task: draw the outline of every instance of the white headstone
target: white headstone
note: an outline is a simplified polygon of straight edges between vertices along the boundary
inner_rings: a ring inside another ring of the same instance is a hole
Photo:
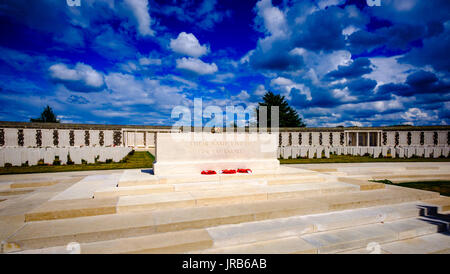
[[[415,155],[419,157],[424,157],[425,148],[423,147],[416,147],[416,150]]]
[[[290,159],[288,158],[292,157],[292,147],[288,146],[287,147],[283,147],[282,150],[283,156],[282,154],[283,158],[284,159]]]
[[[292,146],[292,158],[298,158],[300,155],[300,148],[298,146],[294,146],[293,148]]]
[[[317,147],[316,152],[316,156],[318,159],[322,158],[323,147]]]
[[[5,161],[5,152],[4,148],[0,148],[0,167],[4,167]]]
[[[301,147],[300,150],[300,157],[305,158],[307,157],[308,153],[308,148],[306,147]]]
[[[53,164],[53,163],[55,159],[55,153],[54,149],[50,148],[46,149],[43,149],[44,153],[44,163],[47,164]]]
[[[76,147],[71,147],[69,150],[71,159],[74,163],[75,164],[81,164],[81,156],[80,149]]]
[[[439,147],[435,147],[433,151],[433,158],[439,158],[442,154],[442,149]]]

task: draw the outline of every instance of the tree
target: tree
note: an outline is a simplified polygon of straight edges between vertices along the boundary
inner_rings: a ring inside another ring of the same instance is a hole
[[[270,127],[271,125],[271,112],[269,107],[275,106],[279,106],[279,127],[305,127],[306,125],[299,116],[296,110],[291,107],[286,100],[284,96],[276,95],[269,90],[263,97],[263,102],[259,103],[257,110],[257,120],[259,126],[259,106],[267,106],[267,126]]]
[[[50,106],[47,105],[44,109],[39,118],[33,119],[35,118],[31,118],[30,121],[31,122],[52,123],[57,123],[61,122],[57,119],[57,115],[55,114],[54,113]]]

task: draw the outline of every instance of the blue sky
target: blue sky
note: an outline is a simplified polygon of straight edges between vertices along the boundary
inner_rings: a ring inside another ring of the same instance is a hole
[[[366,0],[270,1],[199,0],[195,1],[117,0],[80,0],[82,6],[68,6],[65,0],[3,0],[0,4],[0,120],[25,121],[37,116],[48,103],[64,122],[120,124],[171,125],[177,120],[170,117],[174,106],[193,107],[194,98],[201,98],[204,106],[254,106],[268,90],[284,95],[309,126],[378,126],[400,124],[429,125],[445,125],[450,123],[450,2],[446,0],[381,0],[381,6],[368,6]]]

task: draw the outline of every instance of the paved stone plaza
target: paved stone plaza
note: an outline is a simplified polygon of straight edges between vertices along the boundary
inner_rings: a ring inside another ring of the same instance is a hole
[[[277,172],[255,172],[251,174],[229,174],[186,176],[177,175],[155,176],[148,170],[134,170],[75,172],[0,176],[0,237],[2,241],[2,253],[292,253],[450,253],[450,237],[448,233],[450,198],[441,196],[437,193],[369,182],[368,179],[389,179],[393,182],[423,180],[450,179],[450,163],[387,163],[357,164],[282,165]]]

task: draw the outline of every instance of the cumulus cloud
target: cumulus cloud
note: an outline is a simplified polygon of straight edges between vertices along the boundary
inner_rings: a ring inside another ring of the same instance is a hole
[[[276,36],[286,36],[288,29],[285,17],[281,10],[273,6],[271,0],[262,0],[256,3],[256,8],[259,17],[262,18],[263,23],[264,27],[271,35]]]
[[[290,79],[282,77],[278,77],[276,78],[271,80],[271,86],[281,89],[284,96],[289,99],[291,98],[291,92],[293,89],[297,90],[299,94],[301,94],[305,95],[307,100],[311,100],[311,94],[309,88],[304,85],[304,84],[300,83],[296,83],[294,82]]]
[[[218,71],[217,65],[214,63],[210,64],[206,63],[199,59],[190,57],[188,58],[184,57],[176,60],[176,67],[179,69],[185,70],[200,75],[212,74]]]
[[[237,95],[236,94],[236,98],[237,98],[243,101],[248,99],[249,97],[250,99],[250,96],[247,91],[243,90]]]
[[[51,66],[49,68],[50,75],[55,81],[63,83],[66,87],[73,90],[78,91],[84,92],[97,91],[103,87],[104,83],[102,74],[93,69],[92,67],[83,63],[77,63],[73,68],[69,68],[66,64],[59,63]]]
[[[259,96],[263,96],[267,91],[264,86],[265,85],[258,85],[258,86],[253,93],[254,95]]]
[[[139,64],[144,66],[155,65],[161,65],[161,59],[155,58],[140,57],[138,61],[139,61]]]
[[[139,34],[143,36],[153,36],[154,32],[151,28],[151,18],[148,11],[149,6],[148,4],[148,0],[124,0],[125,6],[126,4],[133,14],[137,23],[137,26]]]
[[[439,71],[450,72],[450,62],[448,62],[448,50],[450,47],[450,23],[448,23],[445,32],[444,32],[438,36],[436,36],[426,39],[424,39],[422,48],[415,48],[404,56],[398,60],[401,61],[399,62],[412,64],[418,66],[424,66],[431,65],[434,69]]]
[[[339,65],[337,69],[328,73],[326,76],[330,78],[338,79],[343,78],[354,78],[359,77],[365,74],[372,72],[371,63],[369,59],[367,58],[358,58],[348,65],[347,66]]]
[[[205,45],[201,45],[196,37],[191,33],[181,32],[176,39],[171,39],[170,44],[170,48],[175,52],[181,54],[186,55],[197,58],[208,53],[210,49]]]
[[[450,83],[438,79],[434,73],[422,70],[418,70],[408,75],[404,83],[390,83],[380,86],[377,93],[382,94],[393,94],[401,96],[410,96],[428,94],[432,94],[439,95],[440,99],[444,100],[443,94],[449,94],[450,88]],[[429,100],[432,98],[426,98]]]
[[[418,108],[409,108],[407,111],[402,114],[401,115],[402,118],[408,121],[425,120],[429,121],[429,120],[433,119],[437,119],[437,117],[430,116],[430,115],[423,111]]]

